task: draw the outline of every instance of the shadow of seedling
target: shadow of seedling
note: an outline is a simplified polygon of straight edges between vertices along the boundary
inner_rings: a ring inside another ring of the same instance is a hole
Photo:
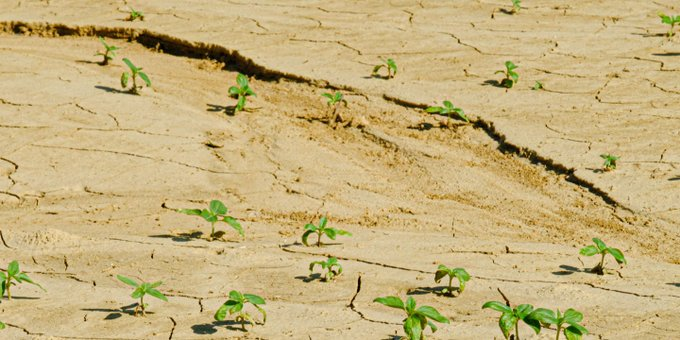
[[[127,314],[134,317],[134,308],[139,304],[135,302],[129,305],[122,306],[118,309],[102,308],[85,308],[80,310],[84,311],[93,312],[110,313],[103,320],[114,320],[120,318],[123,314]],[[147,314],[155,314],[152,312],[147,312]]]
[[[675,286],[676,287],[680,288],[680,283],[667,283],[667,285]]]
[[[680,181],[680,175],[673,177],[668,179],[668,181]]]
[[[207,335],[216,333],[218,331],[217,327],[223,327],[231,331],[248,332],[241,328],[241,323],[233,320],[227,320],[223,321],[214,321],[211,323],[199,324],[191,326],[194,334]],[[252,326],[248,321],[247,324]]]
[[[323,279],[322,275],[319,273],[313,273],[307,276],[297,276],[294,278],[304,282],[307,283],[318,280],[318,281],[322,281]]]
[[[449,291],[447,286],[439,286],[435,287],[419,287],[411,289],[407,291],[407,295],[419,295],[434,294],[438,296],[456,297],[460,295],[460,291],[458,287],[453,287],[451,291]]]
[[[559,267],[564,270],[556,271],[552,272],[553,276],[554,275],[562,276],[571,275],[578,272],[588,272],[590,271],[571,266],[567,265],[560,265]]]
[[[168,238],[176,242],[188,242],[192,240],[196,240],[201,239],[204,233],[200,231],[192,231],[190,232],[181,233],[175,234],[170,234],[152,235],[149,237],[158,238]],[[224,235],[226,233],[223,231],[219,231],[214,234],[218,238]],[[218,237],[218,233],[220,234]]]
[[[207,104],[208,108],[207,111],[212,112],[223,112],[227,115],[230,116],[234,116],[236,111],[236,106],[225,106],[214,104]]]
[[[502,83],[496,80],[486,80],[480,85],[485,86],[491,86],[499,88],[507,89],[506,87],[501,84]]]

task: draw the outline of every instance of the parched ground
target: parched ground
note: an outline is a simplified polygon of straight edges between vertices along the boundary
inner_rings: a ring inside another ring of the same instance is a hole
[[[0,320],[8,324],[2,337],[65,339],[211,338],[382,339],[402,334],[400,312],[371,302],[377,296],[412,294],[420,304],[432,305],[452,320],[432,336],[438,339],[500,338],[496,312],[480,309],[484,301],[500,300],[499,287],[513,303],[583,311],[591,339],[674,339],[680,331],[680,252],[678,248],[678,122],[674,40],[665,39],[656,11],[674,12],[671,4],[624,1],[557,5],[548,1],[531,2],[516,16],[504,14],[506,2],[451,4],[444,2],[226,2],[149,1],[137,7],[147,15],[145,22],[125,23],[124,2],[85,5],[78,1],[19,1],[1,3],[0,70],[0,269],[14,258],[47,292],[28,285],[13,287],[14,300],[0,302]],[[96,63],[100,43],[92,37],[56,37],[56,32],[89,35],[95,29],[132,41],[108,39],[152,77],[154,87],[137,96],[119,92],[120,58],[104,68]],[[268,322],[245,334],[232,322],[213,322],[212,316],[232,288],[260,295],[267,299]],[[206,241],[209,225],[173,209],[202,207],[215,198],[223,200],[247,230],[243,240],[225,225],[223,241]],[[129,315],[130,289],[115,279],[117,274],[162,282],[170,302],[149,301],[152,314],[140,319]],[[578,250],[595,236],[624,251],[630,263],[621,269],[608,259],[614,274],[597,276],[584,271],[598,260],[578,256]],[[168,38],[217,45],[232,53],[232,64],[161,53]],[[434,295],[434,271],[439,263],[466,268],[473,277],[463,294],[453,299]],[[331,225],[354,233],[321,248],[305,248],[299,243],[302,227],[328,213]],[[226,115],[227,91],[237,71],[257,74],[250,80],[258,96],[249,101],[249,111]],[[479,122],[444,126],[446,121],[415,108],[449,98]],[[343,88],[350,106],[343,115],[350,123],[345,127],[330,127],[322,97],[328,86]],[[330,255],[339,257],[345,272],[332,284],[309,277],[308,263]],[[489,84],[494,72],[508,58],[520,65],[520,84],[509,92]],[[396,58],[402,70],[390,81],[367,77],[380,56]],[[618,171],[604,174],[596,171],[604,151],[622,155]],[[546,91],[530,91],[535,79],[545,83]],[[539,338],[554,338],[554,331],[545,330]]]

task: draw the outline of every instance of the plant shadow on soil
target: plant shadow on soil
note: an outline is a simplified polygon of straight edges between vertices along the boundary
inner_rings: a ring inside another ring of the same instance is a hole
[[[193,232],[188,232],[176,234],[169,234],[151,235],[148,237],[157,238],[169,238],[176,242],[189,242],[189,241],[201,239],[204,233],[200,231],[191,231]],[[221,232],[216,232],[216,236]],[[220,236],[224,234],[222,231]]]
[[[98,85],[93,86],[98,89],[103,90],[109,93],[119,93],[121,94],[136,95],[128,91],[125,91],[110,87],[106,86]]]
[[[487,80],[482,83],[481,85],[484,86],[493,86],[499,88],[507,89],[505,86],[501,85],[501,82],[491,79],[492,80]]]
[[[680,175],[673,177],[668,179],[668,181],[680,181]]]
[[[324,282],[323,279],[322,275],[319,273],[313,273],[307,276],[302,276],[302,275],[294,277],[294,278],[302,281],[306,283],[308,283],[314,281]]]
[[[119,309],[101,308],[84,308],[80,310],[84,311],[95,312],[110,313],[103,320],[114,320],[120,318],[123,314],[127,314],[130,316],[134,316],[134,309],[139,303],[132,303],[132,304],[120,307]],[[154,312],[147,311],[146,314],[154,314]]]
[[[680,283],[674,283],[670,282],[666,284],[669,285],[674,286],[680,288]]]
[[[204,335],[209,334],[213,334],[217,332],[219,327],[226,327],[226,329],[233,331],[247,332],[241,327],[241,323],[233,320],[226,320],[224,321],[214,321],[211,323],[199,324],[191,326],[192,330],[193,330],[194,334],[200,334]],[[251,323],[246,323],[249,325]]]
[[[409,289],[406,294],[409,295],[419,295],[434,294],[438,296],[451,297],[458,297],[460,294],[458,287],[453,287],[453,293],[451,294],[444,293],[443,290],[449,288],[446,286],[437,286],[435,287],[420,287]]]
[[[552,272],[553,275],[563,276],[570,275],[581,272],[586,273],[593,273],[588,269],[583,269],[567,265],[560,265],[559,267],[564,270],[556,271]]]
[[[207,111],[210,112],[223,112],[227,115],[230,116],[234,116],[236,111],[236,107],[234,106],[225,106],[214,104],[208,104],[210,103],[206,104],[208,107]]]

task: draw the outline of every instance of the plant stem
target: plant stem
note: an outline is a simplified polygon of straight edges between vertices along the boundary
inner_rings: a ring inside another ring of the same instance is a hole
[[[519,320],[518,320],[515,327],[515,340],[519,340],[520,338],[519,339],[519,334],[518,330]]]
[[[140,303],[142,314],[142,316],[145,316],[145,309],[144,300],[144,296],[142,295],[140,299]]]
[[[10,278],[9,274],[8,274],[5,285],[7,293],[8,299],[9,300],[11,301],[12,299],[10,290],[11,284]]]
[[[556,340],[559,340],[560,335],[561,325],[557,325],[557,331]]]
[[[452,283],[453,277],[450,276],[449,279],[449,284],[448,291],[449,289],[449,294],[453,294],[452,291]]]
[[[599,268],[599,272],[604,272],[604,267],[605,253],[602,253],[601,255],[601,259],[600,263],[599,263],[597,268]]]
[[[211,222],[211,232],[210,236],[211,240],[213,239],[214,235],[214,230],[215,222]]]
[[[320,241],[322,232],[321,231],[320,229],[318,233],[317,247],[320,247],[321,243]]]

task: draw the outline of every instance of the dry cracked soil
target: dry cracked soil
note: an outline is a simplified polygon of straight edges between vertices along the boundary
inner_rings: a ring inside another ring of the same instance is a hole
[[[510,1],[260,1],[152,0],[146,1],[4,0],[0,8],[0,270],[13,260],[46,290],[25,283],[12,288],[13,299],[0,301],[1,339],[394,339],[402,335],[402,312],[371,302],[381,296],[415,297],[419,305],[431,305],[451,320],[428,339],[502,339],[496,312],[480,308],[488,300],[503,301],[499,288],[514,305],[522,303],[553,309],[574,308],[584,313],[585,339],[680,339],[680,232],[680,148],[680,84],[680,36],[668,39],[656,12],[679,13],[680,6],[671,1],[524,1],[519,14],[508,14]],[[217,322],[212,317],[232,289],[265,297],[268,320],[245,331],[233,319]],[[219,239],[208,241],[210,223],[175,212],[179,208],[203,208],[213,199],[221,199],[245,228],[244,239],[225,224],[218,224]],[[146,281],[161,280],[169,302],[150,299],[147,317],[133,317],[131,289],[115,278],[119,274]],[[439,296],[433,278],[438,264],[466,268],[472,277],[463,293],[455,297]],[[578,254],[596,236],[627,254],[625,267],[607,258],[608,274],[601,276],[587,272],[599,259]],[[331,226],[352,232],[320,247],[306,247],[299,241],[305,224],[316,222],[327,215]],[[126,68],[120,57],[130,58],[148,74],[154,84],[136,96],[120,90],[119,77]],[[257,97],[249,97],[246,111],[233,113],[227,90],[239,72],[248,75]],[[423,108],[449,98],[470,116],[472,123],[426,114]],[[332,282],[322,282],[307,266],[329,256],[337,257],[345,271]],[[329,113],[321,93],[342,90],[348,103],[339,125],[328,124]],[[520,82],[510,91],[494,85],[506,59],[519,64]],[[394,58],[401,68],[393,80],[370,77],[370,70],[382,58]],[[98,65],[99,35],[122,49],[108,67]],[[622,156],[615,172],[600,172],[602,152]],[[536,335],[526,326],[519,327],[523,339],[554,339],[554,327]],[[145,21],[125,22],[129,5],[145,13]],[[530,90],[536,80],[544,84],[543,91]]]

